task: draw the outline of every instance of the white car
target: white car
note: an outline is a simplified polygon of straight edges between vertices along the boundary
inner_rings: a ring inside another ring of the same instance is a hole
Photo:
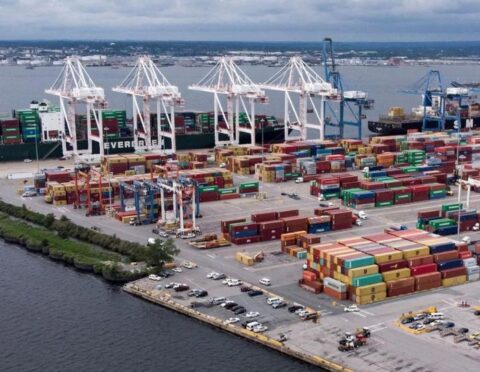
[[[151,280],[156,281],[160,281],[163,279],[159,276],[154,274],[151,274],[147,277]]]
[[[226,284],[230,287],[234,286],[238,286],[242,284],[242,281],[235,279],[230,281]]]
[[[267,304],[271,305],[276,302],[283,301],[283,298],[277,297],[271,297],[266,299],[267,303]]]
[[[161,230],[158,234],[159,236],[164,238],[168,238],[169,236],[166,232],[162,231]]]
[[[357,216],[361,219],[367,219],[368,217],[366,213],[367,212],[361,211],[360,210],[357,214]]]
[[[263,278],[259,280],[259,283],[266,286],[270,286],[271,284],[271,280],[267,278]]]
[[[247,312],[245,315],[246,318],[254,318],[259,316],[261,314],[258,312]]]
[[[253,332],[257,333],[261,333],[267,331],[268,329],[268,327],[264,325],[259,325],[253,328]]]
[[[354,304],[347,307],[344,307],[344,311],[347,312],[356,312],[360,311],[360,310],[357,305]]]
[[[233,317],[235,318],[230,318],[224,321],[224,324],[228,325],[229,324],[233,324],[239,322],[240,320],[239,318]]]
[[[303,177],[299,177],[295,179],[295,183],[302,183],[304,182],[304,178]]]
[[[224,297],[215,297],[211,299],[210,302],[211,303],[215,305],[218,305],[223,303],[227,301],[228,300]]]
[[[296,314],[300,317],[307,315],[309,312],[303,309],[298,309],[300,310],[295,311],[295,315]]]
[[[219,274],[215,272],[210,272],[206,277],[210,279],[211,279],[215,276]]]
[[[23,197],[32,197],[37,196],[37,193],[34,191],[27,191],[23,193],[22,196]]]
[[[246,329],[252,331],[255,327],[260,326],[262,325],[258,322],[254,321],[255,322],[251,322],[246,325]]]
[[[179,267],[174,267],[176,268],[172,268],[172,271],[177,273],[181,273],[183,270]]]
[[[192,269],[197,267],[197,265],[191,262],[187,262],[189,261],[183,263],[183,267],[187,268],[188,269]]]

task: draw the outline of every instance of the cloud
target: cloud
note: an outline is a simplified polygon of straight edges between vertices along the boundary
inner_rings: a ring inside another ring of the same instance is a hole
[[[0,0],[0,13],[2,17],[0,24],[1,39],[126,39],[149,40],[287,40],[316,41],[328,34],[338,40],[350,41],[365,40],[371,41],[428,40],[477,40],[480,29],[480,2],[475,0],[293,0],[90,0]]]

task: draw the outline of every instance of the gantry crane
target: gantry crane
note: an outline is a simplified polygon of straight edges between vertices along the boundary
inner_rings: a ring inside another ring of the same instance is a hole
[[[103,139],[104,135],[101,110],[107,106],[103,88],[97,87],[82,64],[79,57],[67,57],[62,70],[56,80],[50,88],[45,90],[46,93],[59,97],[62,116],[66,124],[66,132],[61,134],[62,147],[63,155],[70,155],[78,156],[77,135],[75,119],[76,107],[77,103],[84,103],[86,108],[88,148],[88,153],[92,154],[92,141],[99,142],[100,154],[103,155]],[[92,117],[93,119],[93,126],[98,129],[98,135],[92,135]],[[67,144],[71,146],[71,150],[67,149]]]
[[[156,149],[165,150],[164,138],[169,138],[171,142],[170,151],[176,153],[175,126],[175,107],[183,105],[184,102],[177,86],[171,85],[149,56],[140,56],[133,68],[122,83],[112,89],[115,92],[127,94],[132,98],[134,142],[136,149],[146,148],[147,150]],[[152,140],[152,135],[150,117],[151,101],[156,101],[156,116],[157,140]],[[162,112],[165,113],[165,119],[168,126],[168,130],[162,126],[161,118]],[[142,107],[140,107],[137,97],[142,99]]]
[[[351,126],[357,128],[357,138],[362,139],[362,122],[365,117],[363,113],[363,109],[368,110],[372,108],[374,103],[374,99],[369,99],[367,93],[362,91],[345,91],[341,75],[336,66],[333,49],[333,40],[330,38],[325,38],[323,42],[323,52],[324,74],[326,81],[330,82],[340,95],[340,100],[327,100],[324,102],[325,106],[325,114],[328,118],[327,125],[338,128],[340,138],[344,138],[344,134],[345,126]],[[335,110],[338,103],[338,111]]]
[[[338,93],[331,83],[327,82],[322,78],[298,56],[290,57],[289,62],[268,80],[261,85],[263,89],[284,92],[284,107],[285,111],[284,116],[285,140],[294,139],[307,140],[307,129],[315,129],[318,133],[318,137],[313,139],[318,139],[323,140],[325,135],[324,127],[325,123],[324,116],[324,100],[338,98]],[[308,106],[309,102],[316,120],[311,124],[308,119]],[[291,93],[299,95],[299,105],[297,109],[291,97]],[[319,109],[314,99],[316,97],[320,97],[321,104]],[[290,136],[289,134],[292,129],[298,131],[299,134]],[[293,113],[293,121],[290,116],[291,110]]]
[[[74,178],[76,198],[74,204],[74,208],[81,208],[83,204],[85,205],[86,209],[86,215],[88,216],[101,214],[105,214],[105,206],[103,200],[103,194],[102,173],[92,168],[85,172],[75,168],[75,180]],[[92,174],[94,174],[97,176],[99,187],[99,198],[98,203],[92,202],[91,193],[92,195],[91,188]],[[85,194],[85,201],[86,202],[82,203],[81,196]],[[83,180],[83,184],[79,184],[79,180]],[[111,204],[111,199],[108,203]]]
[[[401,92],[407,94],[420,95],[422,98],[422,130],[444,130],[445,126],[445,91],[442,82],[441,73],[437,70],[430,70],[410,87],[406,89],[401,90]]]
[[[238,144],[240,139],[240,132],[250,134],[250,144],[255,145],[255,103],[269,103],[264,91],[247,76],[235,63],[231,57],[221,57],[213,68],[209,71],[205,77],[196,84],[189,86],[189,89],[204,92],[212,93],[214,100],[214,125],[215,145]],[[240,126],[239,122],[240,118],[240,104],[246,114],[247,120],[246,126]],[[220,97],[222,95],[226,96],[227,101],[226,112],[224,109]],[[223,119],[227,128],[219,127],[219,114]],[[245,100],[249,100],[250,110],[248,110]],[[227,140],[221,140],[220,135],[226,136]]]
[[[138,181],[134,181],[133,185],[128,184],[125,182],[120,182],[119,186],[120,198],[120,210],[125,213],[126,207],[126,203],[125,199],[126,199],[125,195],[126,191],[130,191],[133,195],[134,200],[134,204],[136,215],[137,223],[140,224],[142,223],[141,216],[140,195],[141,189],[141,185]]]
[[[186,205],[184,205],[186,199],[189,198],[189,203],[191,203],[192,211],[191,213],[192,217],[192,231],[198,231],[199,229],[196,223],[198,200],[196,193],[198,192],[195,183],[182,180],[171,180],[160,178],[157,179],[157,184],[160,188],[160,199],[161,215],[159,221],[161,223],[167,222],[166,219],[165,196],[165,191],[171,192],[173,197],[173,213],[176,219],[179,223],[179,229],[177,230],[177,234],[182,234],[188,230],[185,227],[184,221],[185,209]]]

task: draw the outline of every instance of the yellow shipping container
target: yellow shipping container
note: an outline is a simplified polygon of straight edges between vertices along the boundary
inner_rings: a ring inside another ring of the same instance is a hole
[[[339,280],[344,283],[350,285],[352,285],[352,278],[350,278],[347,276],[343,274],[341,274],[340,273],[338,281]]]
[[[384,281],[386,282],[398,279],[401,279],[410,277],[411,273],[409,268],[402,268],[404,269],[400,269],[389,271],[382,273]]]
[[[379,269],[377,265],[368,265],[370,266],[366,266],[352,269],[348,270],[348,276],[349,278],[353,278],[355,277],[369,275],[378,273]]]
[[[403,255],[405,259],[413,258],[419,256],[424,256],[430,254],[429,247],[424,246],[424,247],[415,248],[413,249],[403,250]]]
[[[375,261],[377,264],[391,262],[391,261],[400,260],[403,258],[403,253],[402,251],[399,251],[395,252],[383,253],[374,255]]]
[[[361,287],[356,287],[355,291],[355,295],[358,296],[364,296],[378,293],[382,292],[386,292],[386,282],[381,282],[383,283],[379,283]]]
[[[463,276],[451,277],[453,278],[442,279],[442,286],[446,287],[463,284],[467,281],[467,276],[465,275],[461,275]]]
[[[356,304],[361,305],[363,305],[381,301],[385,300],[387,296],[386,292],[378,292],[378,293],[360,296],[356,296],[355,299]]]

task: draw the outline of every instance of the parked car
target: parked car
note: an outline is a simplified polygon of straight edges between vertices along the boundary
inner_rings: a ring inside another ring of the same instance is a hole
[[[158,281],[162,280],[162,277],[158,276],[160,275],[151,274],[147,277],[151,280]]]
[[[226,275],[222,273],[220,273],[215,275],[211,278],[214,280],[218,280],[225,279],[226,277]]]
[[[179,292],[189,290],[189,286],[185,284],[181,284],[177,286],[173,286],[175,287],[173,289],[177,292]]]
[[[442,324],[442,328],[453,328],[455,325],[455,323],[453,322],[446,322]]]
[[[304,306],[300,305],[293,305],[289,307],[288,310],[290,313],[294,313],[298,310],[303,310],[304,308]]]
[[[220,274],[216,272],[210,272],[206,277],[210,279],[213,279],[214,276]]]
[[[247,296],[253,297],[261,295],[263,295],[263,292],[260,290],[252,290],[247,293],[249,295]]]
[[[261,314],[258,312],[249,312],[245,314],[245,317],[250,318],[254,318],[259,316]]]
[[[283,301],[277,301],[279,302],[274,302],[272,305],[273,308],[275,309],[282,308],[287,306],[287,302]]]
[[[208,292],[205,290],[201,290],[195,294],[195,297],[199,298],[208,296]]]
[[[344,312],[356,312],[360,311],[360,310],[357,305],[353,304],[347,307],[344,307]]]
[[[243,284],[240,288],[240,291],[243,292],[249,292],[253,290],[251,287],[244,285]]]
[[[184,267],[188,269],[192,269],[197,267],[197,265],[191,262],[190,262],[187,261],[183,263],[183,267]]]
[[[224,321],[224,324],[232,324],[236,323],[240,321],[240,319],[236,317],[231,317],[233,318],[230,318]]]
[[[239,315],[245,313],[246,311],[247,310],[243,307],[241,307],[234,312],[236,314],[234,315]]]
[[[232,303],[236,305],[236,303],[234,301],[230,300],[226,299],[228,300],[226,300],[220,304],[220,306],[225,308],[227,305]]]
[[[168,289],[173,288],[174,286],[179,284],[181,283],[172,282],[167,284],[166,283],[165,288]]]
[[[282,299],[284,298],[276,297],[269,297],[271,298],[267,298],[266,303],[270,305],[274,303],[275,302],[284,300]]]
[[[229,310],[236,306],[238,306],[238,304],[234,302],[230,302],[232,303],[227,303],[224,307],[224,308]]]
[[[268,278],[261,278],[259,281],[259,283],[266,286],[270,286],[271,284],[271,280]]]
[[[247,323],[246,327],[245,327],[246,329],[251,331],[252,330],[256,327],[262,324],[258,323],[260,322],[254,321],[252,322]]]
[[[261,325],[256,326],[253,328],[253,332],[257,333],[261,333],[267,331],[268,329],[268,327],[264,325],[259,324]]]
[[[228,300],[224,297],[215,297],[211,299],[210,298],[210,303],[215,304],[213,305],[218,305],[223,303]]]
[[[177,273],[181,273],[183,270],[179,267],[174,267],[176,268],[172,268],[172,272],[173,271]]]
[[[414,318],[412,317],[408,317],[406,318],[405,318],[401,320],[401,324],[409,324],[413,322],[414,322]]]
[[[242,284],[242,281],[241,281],[237,279],[233,279],[229,281],[228,280],[227,285],[230,287],[234,286],[238,286]]]

